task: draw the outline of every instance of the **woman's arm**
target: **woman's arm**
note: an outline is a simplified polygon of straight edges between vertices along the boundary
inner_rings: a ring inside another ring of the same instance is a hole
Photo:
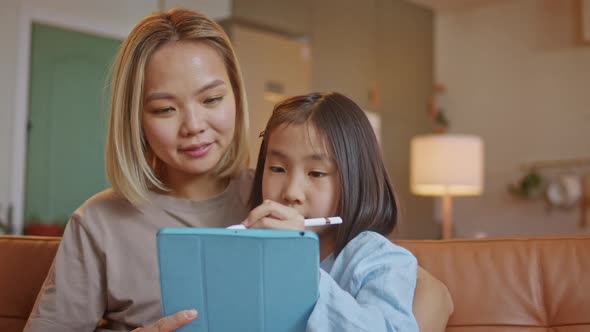
[[[54,260],[47,277],[38,295],[35,305],[24,329],[27,332],[41,331],[45,332],[82,331],[94,331],[102,317],[106,306],[105,273],[103,263],[104,259],[103,254],[91,235],[74,215],[68,223]]]
[[[453,312],[454,308],[453,302],[450,294],[446,286],[439,280],[418,265],[416,290],[414,295],[413,312],[421,331],[434,332],[444,332],[449,318]]]
[[[105,277],[104,254],[100,246],[90,232],[86,229],[78,216],[74,214],[68,223],[55,258],[47,277],[40,291],[33,309],[24,329],[25,332],[44,332],[95,331],[105,311],[107,294]],[[133,330],[140,332],[170,332],[187,324],[196,318],[197,314],[196,310],[185,310],[162,318],[149,327]]]

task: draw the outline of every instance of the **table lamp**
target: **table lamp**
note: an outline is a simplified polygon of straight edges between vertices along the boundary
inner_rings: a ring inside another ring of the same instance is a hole
[[[429,135],[420,135],[412,138],[410,152],[410,181],[411,191],[417,195],[442,197],[443,218],[442,223],[442,239],[449,239],[452,234],[452,196],[468,196],[481,194],[483,187],[483,142],[478,136],[459,134],[431,134]]]

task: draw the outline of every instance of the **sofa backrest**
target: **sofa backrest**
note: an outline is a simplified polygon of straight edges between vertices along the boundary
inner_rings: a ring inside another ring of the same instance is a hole
[[[10,236],[0,236],[0,332],[21,332],[31,311],[39,291],[49,269],[57,250],[60,238],[54,237]]]
[[[419,264],[447,285],[454,302],[454,311],[448,323],[447,332],[511,332],[515,331],[554,332],[565,332],[590,331],[590,236],[560,236],[555,237],[475,239],[440,241],[395,241],[400,245],[412,251],[418,259]]]

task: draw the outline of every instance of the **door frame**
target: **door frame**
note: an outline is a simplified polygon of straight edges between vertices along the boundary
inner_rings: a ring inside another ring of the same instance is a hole
[[[95,35],[123,40],[129,32],[129,26],[115,23],[105,18],[99,18],[89,19],[63,13],[46,7],[37,0],[22,0],[19,10],[19,16],[17,30],[18,37],[14,120],[13,127],[12,171],[10,197],[12,204],[12,212],[13,234],[23,234],[24,216],[27,140],[27,131],[30,69],[31,35],[33,23],[39,23]],[[153,10],[157,9],[157,2],[153,0]],[[50,5],[51,1],[45,4]]]

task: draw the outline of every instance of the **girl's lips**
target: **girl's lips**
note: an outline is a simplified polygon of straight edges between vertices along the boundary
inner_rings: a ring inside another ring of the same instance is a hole
[[[212,145],[211,143],[206,143],[208,144],[204,144],[192,145],[186,148],[180,149],[181,152],[191,157],[201,157],[206,155],[210,150]]]

